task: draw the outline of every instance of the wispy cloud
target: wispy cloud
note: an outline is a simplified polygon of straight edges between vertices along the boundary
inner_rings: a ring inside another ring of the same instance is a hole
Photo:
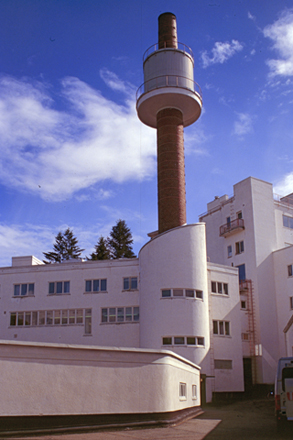
[[[149,129],[139,122],[135,109],[134,87],[122,81],[114,74],[105,69],[100,73],[107,85],[116,91],[122,92],[125,98],[123,106],[103,97],[101,93],[76,78],[68,77],[62,81],[60,94],[65,103],[65,110],[57,110],[48,85],[21,80],[6,76],[0,77],[0,180],[3,185],[38,194],[43,198],[49,200],[62,200],[81,190],[108,179],[120,183],[132,180],[144,180],[155,173],[155,130]]]
[[[274,187],[274,192],[279,195],[282,196],[284,196],[293,193],[293,171],[283,177]]]
[[[253,130],[253,118],[250,114],[246,113],[237,113],[237,119],[234,123],[234,125],[233,134],[242,137],[247,134],[252,132]]]
[[[255,15],[254,17],[248,10],[248,17],[250,20],[255,21],[256,19]]]
[[[263,31],[265,37],[270,38],[273,42],[273,49],[275,49],[279,55],[279,59],[271,59],[267,61],[267,63],[270,69],[270,76],[274,76],[278,75],[285,76],[293,76],[293,9],[283,11],[279,19],[272,24],[265,27]]]
[[[235,54],[243,49],[243,45],[237,40],[232,40],[232,42],[216,42],[211,52],[211,56],[209,56],[207,51],[204,51],[201,56],[203,65],[204,69],[205,68],[213,64],[219,63],[221,64],[225,62]]]

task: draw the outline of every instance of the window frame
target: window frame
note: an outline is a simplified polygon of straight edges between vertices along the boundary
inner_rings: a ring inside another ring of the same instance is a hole
[[[13,297],[21,298],[28,297],[34,297],[35,295],[35,283],[17,283],[13,284]],[[18,293],[15,292],[18,291]]]
[[[107,288],[108,288],[107,278],[101,278],[97,279],[84,279],[85,283],[84,294],[95,294],[106,293],[108,292]]]
[[[230,321],[220,320],[213,320],[212,323],[213,327],[212,331],[213,330],[212,334],[215,336],[224,337],[231,337],[231,330]]]
[[[70,295],[70,280],[65,280],[67,281],[49,281],[48,284],[48,296],[69,295]]]
[[[192,299],[204,301],[204,294],[203,290],[194,288],[164,288],[162,289],[161,290],[161,299],[171,298]]]
[[[129,276],[127,277],[123,277],[123,291],[137,291],[138,289],[138,277],[136,276]]]
[[[292,264],[287,266],[288,273],[288,277],[293,277],[293,265]]]

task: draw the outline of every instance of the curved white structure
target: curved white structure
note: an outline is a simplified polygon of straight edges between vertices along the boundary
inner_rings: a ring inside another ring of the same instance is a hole
[[[145,348],[169,348],[193,362],[209,369],[209,354],[210,341],[206,251],[205,236],[205,227],[204,223],[199,223],[176,228],[158,236],[145,245],[141,250],[139,258],[140,264],[140,347]]]
[[[173,48],[167,48],[156,50],[147,57],[144,62],[144,83],[139,89],[137,95],[137,112],[141,121],[147,125],[156,128],[157,126],[157,112],[165,108],[175,108],[181,111],[183,115],[183,125],[188,126],[195,122],[201,114],[202,104],[201,92],[199,86],[195,83],[193,74],[194,62],[190,49],[186,50],[186,46],[181,45],[184,50]]]

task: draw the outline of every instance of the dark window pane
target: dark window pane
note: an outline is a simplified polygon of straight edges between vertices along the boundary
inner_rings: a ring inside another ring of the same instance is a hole
[[[225,335],[230,335],[230,323],[229,322],[225,322]]]
[[[202,337],[198,337],[197,340],[197,345],[204,346],[204,338]]]
[[[27,284],[22,284],[21,287],[21,296],[26,296],[27,294]]]
[[[56,293],[58,294],[62,294],[62,284],[64,283],[60,282],[57,282],[56,285]]]
[[[218,334],[218,321],[213,321],[213,334]]]
[[[129,278],[124,278],[123,283],[124,284],[123,287],[124,290],[129,290],[130,286],[129,282]]]
[[[162,290],[162,297],[171,297],[171,290],[169,289],[166,289]]]
[[[131,277],[131,289],[136,290],[137,288],[137,277],[133,277],[132,279]]]
[[[101,279],[101,291],[107,291],[107,279]]]
[[[108,309],[102,309],[102,322],[108,322]]]
[[[55,292],[54,288],[55,284],[56,283],[50,282],[49,285],[49,294],[54,294]]]
[[[163,337],[163,345],[172,345],[172,338],[170,337]]]
[[[197,290],[196,291],[196,298],[203,299],[203,291]]]
[[[222,283],[217,283],[218,287],[218,293],[221,294],[223,293],[222,288]]]
[[[28,294],[30,295],[34,295],[34,284],[32,283],[27,286],[29,286],[29,290]]]
[[[126,309],[126,321],[132,321],[132,307],[126,307],[125,311]]]
[[[117,322],[123,322],[124,320],[124,308],[118,308],[117,311]]]
[[[133,310],[133,320],[135,321],[139,321],[139,307],[134,307]]]
[[[86,309],[85,312],[85,334],[91,334],[92,332],[92,310],[90,309]]]
[[[187,337],[187,345],[195,345],[195,339],[196,341],[195,337]]]
[[[70,291],[70,283],[69,281],[65,281],[64,284],[64,293],[69,293]]]
[[[216,282],[213,282],[212,280],[211,285],[211,290],[213,293],[217,293],[217,291]]]
[[[20,285],[18,284],[19,285],[14,285],[14,296],[19,296],[20,294]]]
[[[191,297],[191,298],[195,296],[194,291],[195,290],[187,289],[186,289],[185,293],[186,297]]]
[[[185,344],[184,343],[184,337],[174,337],[174,344],[181,345]]]
[[[94,292],[98,292],[99,290],[99,280],[93,280],[93,290]]]
[[[173,296],[183,296],[183,289],[173,289]]]
[[[25,315],[25,324],[26,326],[30,326],[31,324],[31,312],[26,312]]]
[[[86,280],[85,283],[85,292],[91,292],[92,290],[92,281],[90,280]]]
[[[16,313],[11,313],[10,318],[10,326],[15,326],[16,324]]]
[[[227,296],[228,294],[228,284],[226,283],[223,284],[224,290],[224,292]]]
[[[23,312],[19,312],[18,315],[17,325],[20,326],[22,326],[24,323],[24,314]]]

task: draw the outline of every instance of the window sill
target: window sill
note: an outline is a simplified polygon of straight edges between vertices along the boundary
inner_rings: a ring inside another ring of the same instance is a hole
[[[83,292],[84,295],[92,294],[96,295],[94,294],[106,294],[109,292],[107,291],[92,291],[90,292]]]
[[[228,294],[223,293],[219,293],[211,292],[211,295],[218,297],[226,298],[230,298],[230,295]]]
[[[35,295],[21,295],[23,296],[19,295],[20,296],[16,295],[17,296],[14,295],[13,294],[12,298],[24,298],[35,297]]]
[[[125,321],[121,322],[101,322],[100,325],[119,325],[123,324],[121,325],[128,324],[137,324],[140,322],[138,321]]]
[[[122,292],[137,292],[140,290],[138,289],[123,289]]]
[[[47,294],[48,297],[61,296],[66,296],[71,295],[70,291],[69,293],[59,293]]]

